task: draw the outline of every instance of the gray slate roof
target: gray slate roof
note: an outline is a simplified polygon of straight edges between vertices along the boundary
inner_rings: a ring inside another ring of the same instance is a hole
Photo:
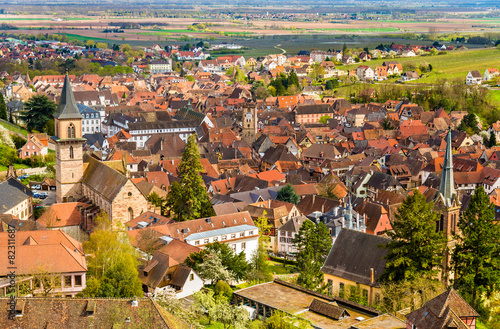
[[[54,117],[58,119],[81,119],[82,117],[77,106],[73,93],[69,79],[68,75],[66,75],[63,87],[59,105],[55,114],[54,113]]]
[[[89,160],[89,164],[84,173],[82,182],[104,196],[108,200],[112,201],[128,180],[127,177],[103,163],[90,157]]]
[[[14,178],[10,178],[0,184],[0,213],[4,213],[30,197],[32,197],[32,193],[31,190]]]
[[[334,243],[322,268],[324,273],[362,284],[367,285],[377,286],[377,280],[384,271],[386,261],[384,258],[388,251],[378,246],[386,244],[391,240],[383,237],[344,228],[343,228]],[[374,268],[374,277],[375,283],[371,285],[371,268]]]

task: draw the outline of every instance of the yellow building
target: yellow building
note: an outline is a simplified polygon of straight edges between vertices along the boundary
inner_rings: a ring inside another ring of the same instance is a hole
[[[342,228],[330,251],[330,252],[322,268],[325,282],[328,286],[328,293],[333,296],[344,298],[354,294],[359,294],[361,298],[369,304],[378,303],[381,299],[381,294],[378,280],[385,269],[385,256],[388,250],[378,247],[386,243],[390,240],[383,237],[352,230],[346,228]]]

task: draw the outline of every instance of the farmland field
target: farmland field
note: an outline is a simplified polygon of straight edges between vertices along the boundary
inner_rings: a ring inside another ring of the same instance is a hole
[[[84,36],[76,34],[65,33],[68,38],[71,39],[76,39],[85,42],[86,40],[90,40],[102,42],[108,42],[111,41],[104,38],[100,38],[87,36]]]
[[[432,65],[433,71],[425,74],[423,78],[410,82],[413,83],[435,83],[442,79],[452,80],[457,78],[464,79],[470,70],[478,70],[482,75],[486,68],[496,67],[500,66],[500,49],[492,48],[487,49],[473,50],[455,50],[442,55],[430,56],[421,56],[409,58],[400,58],[394,59],[403,65],[411,63],[418,67],[419,63],[426,62]],[[362,63],[363,65],[367,65],[373,68],[377,66],[381,66],[386,59],[380,59]],[[355,64],[353,65],[338,67],[352,70],[361,64]]]
[[[317,31],[333,31],[352,32],[396,32],[400,30],[397,28],[322,28],[320,29],[314,29]]]

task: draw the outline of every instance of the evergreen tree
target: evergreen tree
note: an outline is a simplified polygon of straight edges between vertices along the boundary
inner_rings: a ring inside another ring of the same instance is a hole
[[[305,220],[292,242],[296,245],[298,251],[296,255],[297,263],[297,267],[300,273],[298,278],[297,283],[309,289],[316,290],[324,290],[325,287],[324,282],[323,273],[321,269],[329,253],[332,243],[331,237],[326,226],[322,223],[315,225],[311,220]]]
[[[48,122],[51,120],[56,109],[56,105],[53,101],[49,100],[46,95],[33,95],[24,105],[24,110],[21,116],[25,123],[27,128],[29,131],[36,130],[40,132],[44,131],[45,128]]]
[[[295,193],[295,189],[294,188],[291,184],[287,184],[278,190],[276,199],[280,201],[288,202],[290,203],[297,204],[300,200],[300,196]]]
[[[474,308],[481,312],[482,309],[479,300],[484,292],[488,297],[500,287],[500,227],[495,221],[495,206],[490,203],[490,199],[483,187],[478,187],[471,199],[458,224],[461,234],[457,235],[457,244],[453,250],[452,261],[455,275],[454,286],[469,303]]]
[[[384,272],[381,277],[381,282],[399,282],[405,280],[413,280],[417,278],[424,278],[433,279],[439,274],[443,261],[443,256],[446,240],[442,232],[436,232],[436,223],[440,217],[439,212],[433,212],[434,202],[427,203],[425,197],[418,190],[414,190],[413,194],[408,196],[403,202],[395,216],[395,219],[392,224],[393,230],[386,232],[392,240],[382,247],[388,249],[386,257],[386,267]]]
[[[209,217],[215,215],[209,196],[207,192],[202,178],[199,174],[203,169],[200,160],[200,156],[196,141],[196,135],[191,135],[188,139],[181,162],[178,168],[178,172],[181,182],[175,182],[171,185],[167,196],[167,200],[166,204],[174,214],[173,218],[178,221],[183,221],[205,217]]]
[[[296,70],[292,70],[288,76],[287,81],[287,88],[288,88],[293,85],[294,85],[298,88],[300,88],[299,80],[297,75],[295,71]]]
[[[491,147],[496,146],[497,142],[496,140],[496,136],[494,132],[492,131],[491,130],[488,142],[488,146]]]
[[[3,95],[4,94],[0,93],[0,119],[6,120],[8,119],[7,115],[6,106]]]

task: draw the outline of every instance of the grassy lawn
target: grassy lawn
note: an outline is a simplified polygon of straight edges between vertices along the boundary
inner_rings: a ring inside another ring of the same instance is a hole
[[[21,134],[25,136],[27,136],[27,131],[23,128],[18,126],[2,120],[1,122],[0,120],[0,125],[9,130],[13,132]]]
[[[23,164],[14,164],[14,168],[17,170],[18,169],[24,169],[29,168],[29,167]],[[8,169],[8,167],[1,165],[0,166],[0,172],[5,171],[9,170]]]
[[[367,65],[373,68],[377,66],[381,66],[383,62],[387,60],[392,61],[397,61],[403,65],[409,63],[413,63],[418,67],[419,63],[424,61],[432,65],[433,71],[425,74],[423,78],[410,82],[419,84],[430,83],[435,83],[442,79],[452,80],[458,78],[465,80],[467,73],[472,70],[478,70],[482,75],[487,68],[498,67],[500,55],[500,50],[495,48],[487,48],[489,49],[469,50],[460,50],[451,51],[444,55],[428,56],[419,56],[411,58],[379,59],[361,63],[339,67],[342,69],[348,69],[352,70],[361,65]]]
[[[500,106],[500,89],[492,89],[491,91],[490,89],[488,93],[491,98],[492,103],[498,105],[496,106]]]
[[[283,264],[277,262],[269,261],[271,269],[274,274],[280,275],[296,273],[296,270],[294,266],[292,265],[287,264],[286,267],[283,267]]]

